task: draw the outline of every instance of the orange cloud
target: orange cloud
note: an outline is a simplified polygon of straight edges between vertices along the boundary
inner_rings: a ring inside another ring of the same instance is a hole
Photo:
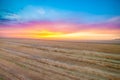
[[[34,23],[32,24],[15,26],[11,27],[0,27],[0,36],[4,37],[8,37],[23,38],[31,38],[44,39],[61,40],[103,40],[119,38],[120,37],[119,33],[120,35],[120,30],[118,29],[109,29],[105,27],[104,29],[104,27],[100,28],[102,27],[97,28],[93,28],[90,26],[74,24],[66,23],[67,24],[63,23]],[[90,27],[92,28],[89,28]]]

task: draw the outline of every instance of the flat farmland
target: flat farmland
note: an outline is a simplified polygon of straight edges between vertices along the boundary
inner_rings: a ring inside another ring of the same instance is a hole
[[[60,41],[45,40],[25,39],[4,38],[3,38],[0,38],[0,80],[120,80],[120,45],[118,44],[93,43],[81,42]]]

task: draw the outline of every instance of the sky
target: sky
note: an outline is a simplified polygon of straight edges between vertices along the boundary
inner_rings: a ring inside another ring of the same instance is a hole
[[[116,39],[120,38],[120,0],[0,0],[0,37],[5,37],[24,38],[42,39],[59,40],[107,40]]]

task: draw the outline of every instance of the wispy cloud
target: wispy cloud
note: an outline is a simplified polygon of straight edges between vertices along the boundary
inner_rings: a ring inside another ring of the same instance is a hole
[[[90,24],[99,23],[103,23],[107,21],[110,17],[106,15],[98,15],[92,14],[81,12],[75,12],[67,10],[63,10],[55,9],[55,8],[44,7],[40,6],[42,7],[28,5],[28,6],[25,7],[18,12],[17,13],[13,13],[9,11],[4,11],[7,13],[3,14],[2,13],[3,18],[13,22],[14,19],[14,23],[16,20],[16,23],[21,23],[33,21],[51,21],[55,22],[57,21],[62,22],[82,24]]]
[[[11,20],[19,20],[20,18],[20,16],[16,14],[8,14],[10,15],[5,15],[4,18]]]

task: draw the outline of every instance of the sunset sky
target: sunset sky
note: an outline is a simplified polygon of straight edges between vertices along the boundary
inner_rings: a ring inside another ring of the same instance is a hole
[[[59,40],[107,40],[116,39],[120,38],[120,0],[0,0],[0,37],[5,37],[24,38],[42,39]]]

